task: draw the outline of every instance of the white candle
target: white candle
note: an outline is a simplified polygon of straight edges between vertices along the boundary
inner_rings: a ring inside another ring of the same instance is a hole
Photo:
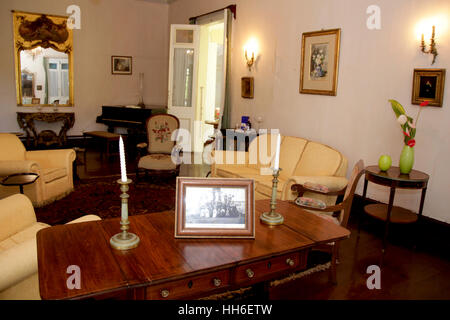
[[[279,164],[280,148],[280,144],[281,138],[279,133],[277,136],[277,138],[276,151],[274,163],[274,170],[279,170]]]
[[[121,136],[120,135],[119,146],[120,159],[121,175],[121,180],[122,182],[126,182],[127,180],[126,167],[124,149],[124,144]]]

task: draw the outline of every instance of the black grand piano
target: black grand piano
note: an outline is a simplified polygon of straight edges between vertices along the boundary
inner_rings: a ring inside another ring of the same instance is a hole
[[[102,106],[102,114],[96,118],[96,122],[105,124],[108,128],[108,132],[114,132],[116,128],[126,128],[128,132],[128,141],[132,143],[145,141],[146,137],[146,121],[152,114],[167,113],[167,106],[152,106],[154,105],[141,108],[122,106]]]
[[[116,127],[120,127],[138,131],[146,131],[146,121],[152,114],[165,113],[167,112],[167,107],[163,106],[147,106],[144,108],[140,108],[121,106],[102,106],[102,114],[96,118],[96,122],[105,124],[108,128],[108,132],[114,132]]]

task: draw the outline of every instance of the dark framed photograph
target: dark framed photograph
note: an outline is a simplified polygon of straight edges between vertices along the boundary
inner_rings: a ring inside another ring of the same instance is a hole
[[[242,77],[241,80],[241,96],[244,98],[248,98],[253,99],[254,97],[254,78],[252,77]]]
[[[254,195],[254,179],[200,178],[177,177],[176,190],[175,229],[175,238],[254,238],[255,234]]]
[[[444,90],[445,80],[445,69],[414,69],[413,78],[412,104],[419,104],[425,101],[429,102],[428,106],[435,106],[442,107]]]
[[[112,56],[111,58],[111,62],[112,74],[125,75],[131,75],[132,73],[132,57],[130,56]]]
[[[302,40],[301,66],[300,79],[300,93],[326,95],[336,96],[337,92],[338,67],[340,43],[340,28],[302,33]]]

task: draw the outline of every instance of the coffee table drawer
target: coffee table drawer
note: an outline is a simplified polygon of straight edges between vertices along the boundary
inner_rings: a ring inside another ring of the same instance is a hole
[[[187,296],[191,296],[202,293],[229,286],[230,282],[229,270],[225,270],[183,279],[164,283],[148,287],[146,297],[153,300],[178,299]]]
[[[235,276],[234,278],[236,284],[252,282],[251,283],[263,280],[269,276],[274,274],[292,270],[292,271],[306,267],[306,251],[302,251],[284,255],[240,266],[236,268]]]

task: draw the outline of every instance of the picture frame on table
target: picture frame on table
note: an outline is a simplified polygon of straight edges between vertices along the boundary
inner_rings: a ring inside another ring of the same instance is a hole
[[[131,75],[132,73],[132,57],[130,56],[112,56],[111,59],[111,70],[112,74],[117,75]]]
[[[242,77],[241,80],[241,96],[244,98],[253,99],[254,97],[254,78],[252,77]]]
[[[302,33],[302,44],[300,78],[300,93],[307,94],[312,94],[336,96],[337,92],[338,71],[341,28],[333,29],[309,32]]]
[[[254,239],[255,235],[254,190],[254,179],[232,178],[203,178],[177,177],[176,186],[175,229],[175,238],[247,238]]]
[[[427,101],[429,102],[428,106],[433,106],[442,107],[443,101],[445,81],[445,77],[446,69],[421,69],[415,68],[413,74],[412,97],[412,104],[420,105],[422,102]]]

